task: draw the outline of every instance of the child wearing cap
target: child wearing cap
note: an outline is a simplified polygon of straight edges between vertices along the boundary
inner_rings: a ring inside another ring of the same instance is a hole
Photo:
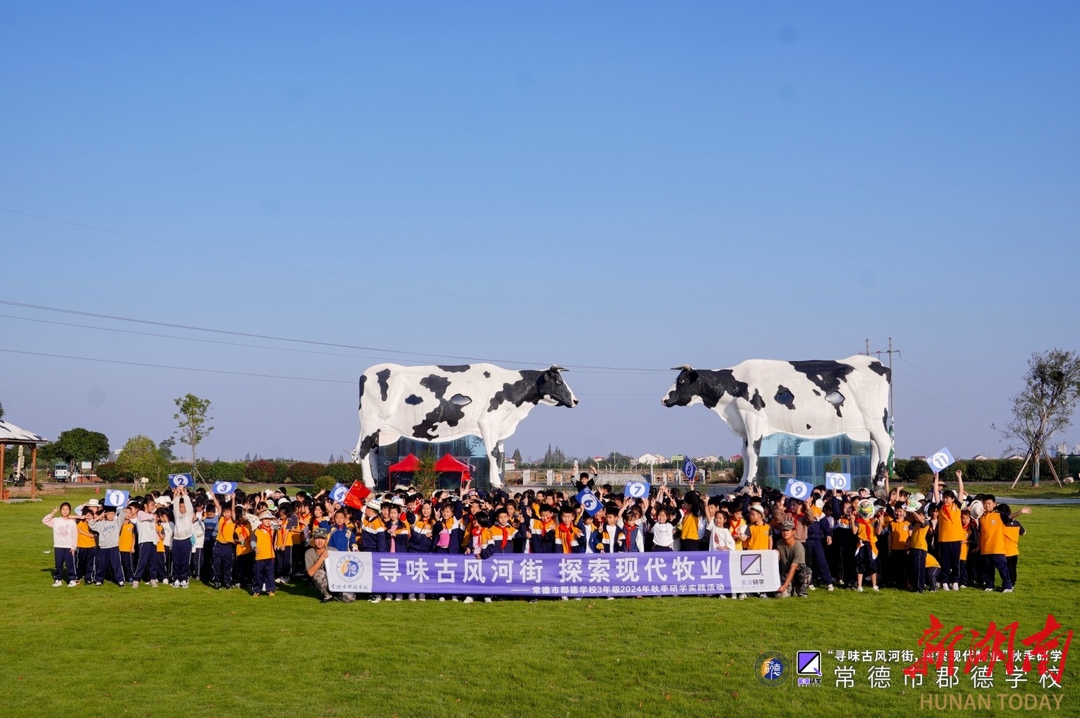
[[[69,588],[77,585],[76,576],[76,556],[78,532],[76,521],[71,516],[71,506],[69,502],[64,502],[42,519],[42,523],[52,529],[54,552],[54,587],[62,586],[66,577]]]
[[[382,508],[381,503],[373,499],[365,503],[364,516],[361,523],[359,550],[366,552],[386,552],[389,548],[388,537],[386,527],[381,515]]]
[[[753,503],[749,509],[750,524],[746,529],[745,550],[754,551],[772,550],[774,546],[770,526],[764,523],[765,510],[760,503]]]
[[[258,514],[259,524],[253,532],[253,539],[255,546],[254,580],[252,586],[252,597],[258,597],[261,593],[265,593],[269,596],[275,596],[274,564],[275,558],[274,541],[273,514],[267,510]]]

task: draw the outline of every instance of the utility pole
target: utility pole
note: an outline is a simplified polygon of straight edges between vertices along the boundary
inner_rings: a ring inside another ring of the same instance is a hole
[[[880,359],[882,354],[887,354],[888,358],[888,367],[890,372],[889,393],[889,414],[890,453],[887,463],[887,479],[894,479],[895,437],[894,429],[895,425],[894,393],[892,377],[893,364],[892,357],[894,353],[900,356],[900,350],[893,347],[892,337],[888,337],[888,349],[885,351],[878,350],[871,353],[869,339],[866,340],[866,355],[874,354]]]

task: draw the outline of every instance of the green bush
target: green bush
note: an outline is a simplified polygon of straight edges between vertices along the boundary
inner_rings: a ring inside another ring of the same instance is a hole
[[[97,466],[96,472],[98,477],[107,483],[115,483],[121,480],[120,472],[117,469],[116,462],[103,462]]]
[[[350,486],[357,480],[362,480],[362,469],[360,464],[354,463],[337,463],[326,466],[326,474],[334,478],[339,483]]]
[[[917,490],[925,495],[925,496],[930,497],[933,491],[934,474],[930,473],[925,473],[918,476],[916,482]]]
[[[997,462],[989,460],[973,460],[968,462],[964,477],[965,481],[978,482],[987,482],[994,481],[996,477],[997,466]]]
[[[318,477],[326,474],[326,465],[310,462],[296,462],[289,466],[287,474],[288,478],[287,480],[293,483],[310,484]]]
[[[315,478],[313,483],[314,487],[314,492],[317,493],[321,491],[330,491],[338,483],[332,476],[324,475]]]
[[[282,460],[274,460],[270,462],[274,468],[274,472],[273,483],[278,484],[283,484],[288,482],[288,470],[292,463]]]
[[[199,470],[201,475],[207,482],[212,483],[217,481],[238,482],[244,481],[246,465],[245,462],[234,462],[216,461],[205,466],[200,463]]]
[[[249,462],[244,470],[244,480],[251,483],[273,483],[275,478],[276,469],[272,462],[263,460]]]

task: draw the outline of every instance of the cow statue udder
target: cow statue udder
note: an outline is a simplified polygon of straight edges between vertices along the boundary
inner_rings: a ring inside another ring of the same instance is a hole
[[[394,444],[401,436],[425,442],[449,441],[469,435],[479,436],[483,440],[489,461],[491,486],[497,488],[503,484],[492,452],[498,444],[513,434],[517,426],[537,404],[573,407],[578,401],[562,377],[562,367],[552,366],[545,370],[510,370],[482,363],[456,366],[408,366],[381,364],[368,368],[359,379],[359,404],[360,436],[352,454],[353,461],[361,463],[364,483],[373,488],[374,482],[368,457],[373,447]]]
[[[891,370],[874,358],[862,354],[840,360],[785,361],[765,360],[748,360],[728,369],[701,370],[686,366],[676,368],[681,373],[661,401],[667,407],[703,404],[717,413],[735,434],[744,440],[744,470],[740,487],[755,481],[762,438],[777,431],[808,438],[867,431],[871,441],[871,466],[876,475],[881,471],[882,459],[890,449],[888,402]]]

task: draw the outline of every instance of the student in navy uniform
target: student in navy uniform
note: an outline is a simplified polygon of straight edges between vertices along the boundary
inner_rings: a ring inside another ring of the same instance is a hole
[[[385,525],[382,519],[382,506],[377,500],[370,500],[365,505],[365,513],[361,526],[359,545],[359,550],[365,552],[388,552],[388,537]]]
[[[595,523],[594,517],[584,511],[578,524],[578,528],[580,535],[574,552],[581,553],[599,553],[598,547],[601,540],[601,533],[598,529]]]
[[[834,579],[830,571],[825,551],[825,547],[832,542],[832,530],[828,521],[824,520],[824,516],[817,516],[816,507],[808,500],[804,511],[799,518],[806,526],[807,536],[804,542],[806,557],[811,569],[813,578],[827,587],[828,592],[834,590]]]
[[[433,532],[436,522],[431,503],[424,500],[418,507],[415,516],[410,522],[410,529],[408,547],[408,552],[419,553],[428,553],[432,551],[434,543],[433,538]]]
[[[343,510],[339,510],[334,513],[332,527],[329,533],[327,545],[329,550],[344,552],[356,550],[357,540],[354,530],[348,527],[346,514]]]
[[[530,528],[530,553],[556,553],[556,543],[555,534],[557,523],[553,517],[553,508],[546,503],[540,505],[538,512],[539,516],[531,521]]]
[[[460,503],[445,501],[440,506],[441,519],[435,525],[433,531],[434,553],[461,553],[464,530],[460,518]]]
[[[505,505],[495,509],[495,523],[490,530],[492,540],[491,553],[496,554],[505,554],[514,553],[514,542],[518,533],[518,529],[511,525],[509,519],[509,513]]]

